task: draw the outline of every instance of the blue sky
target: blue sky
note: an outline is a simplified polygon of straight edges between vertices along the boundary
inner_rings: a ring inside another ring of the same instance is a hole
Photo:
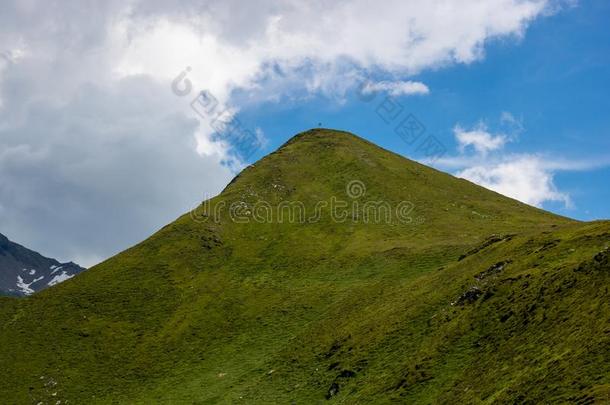
[[[486,123],[490,132],[502,131],[501,114],[508,111],[521,122],[523,129],[503,150],[503,154],[541,154],[546,160],[565,162],[566,169],[550,170],[556,188],[570,196],[571,202],[545,201],[542,207],[557,213],[582,220],[610,219],[610,104],[607,97],[610,84],[610,3],[598,0],[583,3],[552,16],[535,21],[522,39],[503,39],[491,41],[485,48],[485,57],[473,63],[456,65],[422,73],[410,78],[425,83],[431,91],[427,95],[394,97],[408,112],[413,113],[448,149],[447,155],[459,154],[453,130],[456,124],[471,127],[482,121]],[[254,156],[253,160],[276,148],[293,134],[306,128],[319,126],[348,130],[409,158],[425,160],[415,145],[408,145],[394,132],[395,122],[388,124],[376,114],[376,109],[387,95],[381,93],[372,102],[364,102],[352,91],[342,103],[331,97],[317,96],[306,101],[285,99],[283,103],[270,102],[242,110],[239,115],[248,125],[260,127],[269,139],[269,144]],[[454,167],[435,164],[440,169],[455,173]],[[382,80],[382,74],[373,78]]]
[[[315,1],[174,0],[169,2],[151,0],[65,1],[57,5],[43,0],[0,1],[0,233],[51,257],[90,266],[131,246],[223,189],[240,168],[274,150],[294,134],[318,126],[348,130],[396,152],[536,206],[582,220],[610,218],[608,180],[610,172],[608,94],[610,76],[610,4],[601,0],[387,0],[381,5],[365,0]],[[217,123],[240,123],[251,139],[264,141],[264,146],[247,159],[239,159],[240,149]],[[409,146],[394,129],[410,113],[425,127],[425,134]],[[437,139],[447,152],[434,160],[418,151],[423,139]],[[379,115],[379,106],[402,108],[401,113],[388,124]]]

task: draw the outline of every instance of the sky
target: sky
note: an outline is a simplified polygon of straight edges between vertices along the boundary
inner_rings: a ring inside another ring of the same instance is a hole
[[[319,126],[350,131],[397,153],[555,213],[582,220],[610,218],[610,104],[607,100],[610,83],[610,3],[603,0],[420,0],[375,2],[363,1],[156,1],[43,1],[22,0],[0,2],[0,234],[51,257],[91,266],[138,242],[209,197],[217,195],[240,169],[269,153],[298,132]],[[422,146],[432,139],[434,152]]]

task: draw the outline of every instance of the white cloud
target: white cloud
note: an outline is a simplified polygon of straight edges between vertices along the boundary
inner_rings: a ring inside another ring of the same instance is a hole
[[[456,176],[463,178],[507,196],[537,207],[542,207],[543,203],[552,201],[561,202],[567,206],[571,206],[571,201],[568,194],[557,190],[553,180],[554,173],[548,169],[544,159],[539,156],[531,155],[516,155],[483,165],[478,165],[466,168],[456,173]]]
[[[453,128],[455,138],[458,142],[461,153],[469,146],[473,147],[477,153],[486,154],[491,151],[502,149],[508,140],[507,136],[502,134],[492,135],[488,130],[486,124],[480,123],[470,130],[467,130],[458,125]]]
[[[507,111],[501,113],[499,124],[507,133],[492,133],[486,124],[480,122],[471,129],[467,130],[457,124],[453,129],[454,135],[458,144],[458,155],[446,156],[434,161],[437,166],[453,171],[457,177],[464,178],[482,186],[531,205],[541,207],[548,202],[561,202],[568,208],[572,208],[572,201],[569,193],[559,190],[553,181],[558,171],[576,171],[596,169],[610,164],[610,160],[606,157],[591,159],[585,161],[561,158],[539,154],[506,152],[505,147],[511,142],[515,142],[524,130],[523,121]]]
[[[393,96],[410,95],[422,95],[429,94],[429,88],[424,83],[413,81],[382,81],[380,82],[369,82],[364,85],[361,91],[365,94],[368,94],[381,91],[386,92]]]
[[[386,70],[412,72],[447,63],[468,63],[482,57],[484,42],[490,39],[508,35],[521,36],[530,21],[542,13],[552,2],[541,0],[467,0],[456,2],[421,0],[402,1],[392,0],[380,5],[361,0],[339,2],[305,1],[283,2],[263,0],[254,5],[235,0],[207,1],[205,8],[194,2],[183,1],[167,6],[136,3],[131,14],[119,24],[122,32],[129,32],[136,46],[132,48],[131,63],[147,62],[146,66],[160,74],[172,74],[183,67],[185,63],[196,63],[199,58],[220,80],[231,72],[242,72],[237,75],[236,84],[262,65],[261,61],[275,61],[286,66],[297,66],[308,60],[324,63],[346,58],[365,68],[378,66]],[[230,70],[218,73],[211,64],[221,63]],[[151,22],[147,28],[140,29],[142,17]],[[145,48],[149,51],[145,54],[138,51]]]
[[[420,0],[386,2],[381,6],[362,0],[339,2],[304,1],[286,2],[263,0],[253,6],[238,0],[207,1],[205,8],[191,1],[180,1],[171,8],[160,3],[134,2],[131,13],[125,13],[110,25],[108,48],[113,50],[114,72],[119,76],[146,74],[162,80],[171,80],[187,66],[191,67],[189,78],[196,89],[208,89],[218,100],[221,107],[239,111],[239,106],[231,103],[231,92],[236,89],[249,89],[256,98],[278,98],[300,89],[309,92],[341,93],[353,86],[363,73],[379,71],[408,76],[426,69],[457,63],[469,63],[483,57],[483,45],[491,39],[506,36],[520,37],[531,20],[540,15],[550,6],[547,0],[467,0],[459,2]],[[426,94],[430,91],[425,84],[415,81],[399,80],[371,84],[371,90],[383,90],[395,95]],[[210,126],[205,122],[197,135],[200,148],[209,147]],[[260,78],[272,78],[262,88]],[[273,90],[284,93],[272,95]]]
[[[581,159],[571,159],[553,156],[539,154],[534,156],[538,156],[542,166],[545,170],[556,171],[588,171],[600,169],[610,166],[610,157],[604,156],[591,157],[585,160]],[[460,170],[466,167],[479,166],[483,166],[487,165],[491,162],[497,162],[499,157],[507,157],[519,156],[519,154],[497,155],[489,156],[466,154],[460,154],[452,156],[444,156],[433,161],[439,166],[451,170]],[[432,163],[432,160],[421,160],[425,163]]]

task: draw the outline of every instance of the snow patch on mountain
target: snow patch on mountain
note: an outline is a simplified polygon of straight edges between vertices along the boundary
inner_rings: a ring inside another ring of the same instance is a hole
[[[21,292],[26,295],[29,295],[35,292],[30,286],[36,282],[41,280],[45,277],[42,276],[38,278],[35,279],[29,283],[26,283],[21,276],[17,276],[17,281],[16,285],[20,292]]]
[[[58,275],[55,276],[52,280],[48,282],[47,286],[52,286],[67,280],[73,277],[75,275],[73,274],[69,274],[65,271],[62,271],[62,273]]]

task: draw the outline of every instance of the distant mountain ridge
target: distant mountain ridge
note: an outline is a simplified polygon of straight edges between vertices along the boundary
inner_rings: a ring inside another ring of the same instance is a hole
[[[0,233],[0,295],[26,296],[64,281],[86,269],[72,262],[62,263],[54,259],[46,257],[17,243],[11,241],[5,236]]]

